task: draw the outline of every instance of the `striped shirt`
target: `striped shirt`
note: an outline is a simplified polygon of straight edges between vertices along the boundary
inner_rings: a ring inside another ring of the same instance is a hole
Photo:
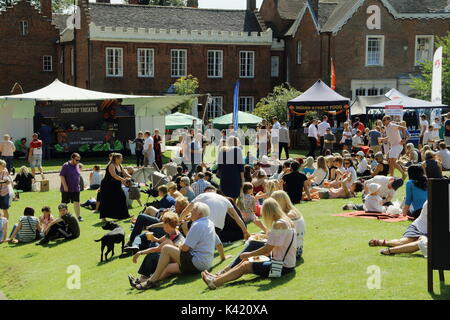
[[[203,193],[206,187],[210,186],[211,184],[203,179],[200,179],[193,183],[191,187],[192,187],[193,191],[194,191],[195,197]]]
[[[35,240],[36,238],[36,232],[37,226],[39,223],[39,219],[33,216],[22,216],[19,221],[20,222],[22,226],[20,230],[17,235],[17,239],[21,242],[31,242]]]

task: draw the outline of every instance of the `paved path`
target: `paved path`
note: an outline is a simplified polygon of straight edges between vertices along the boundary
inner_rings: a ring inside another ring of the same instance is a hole
[[[60,180],[59,173],[45,173],[45,179],[50,181],[50,190],[59,190],[60,186]],[[91,171],[82,171],[82,175],[84,179],[85,185],[86,188],[89,184],[89,175]],[[42,179],[40,175],[36,173],[36,177],[37,181],[41,181]]]
[[[8,298],[3,294],[4,293],[0,291],[0,301],[3,300],[8,300]]]

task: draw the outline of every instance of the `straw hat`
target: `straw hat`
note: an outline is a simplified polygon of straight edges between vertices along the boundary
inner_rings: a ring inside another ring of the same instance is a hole
[[[378,192],[381,187],[381,185],[376,183],[370,183],[368,187],[369,194],[374,194],[372,193]]]

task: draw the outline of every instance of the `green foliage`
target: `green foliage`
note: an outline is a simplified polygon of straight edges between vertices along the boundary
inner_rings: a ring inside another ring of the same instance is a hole
[[[186,76],[188,77],[182,77],[177,79],[175,83],[174,82],[175,92],[179,95],[190,95],[195,94],[197,90],[199,87],[199,82],[197,78],[191,75]],[[179,112],[189,114],[191,113],[192,105],[193,100],[190,100],[181,105],[180,104]]]
[[[271,93],[266,97],[262,98],[256,105],[255,109],[253,113],[261,118],[269,120],[276,116],[281,122],[287,121],[287,114],[288,110],[287,106],[287,102],[301,94],[302,93],[287,84],[283,84],[285,85],[278,86],[274,88],[272,93]]]
[[[442,104],[450,104],[450,35],[449,31],[445,37],[436,37],[435,47],[437,48],[441,46],[443,47],[443,61],[442,84]],[[410,86],[414,89],[418,91],[418,99],[430,100],[431,98],[432,77],[433,61],[425,61],[420,64],[421,73],[421,77],[417,78],[413,78],[410,83]]]
[[[318,114],[317,111],[306,111],[305,114],[304,122],[308,122],[313,119],[317,119],[318,118]]]

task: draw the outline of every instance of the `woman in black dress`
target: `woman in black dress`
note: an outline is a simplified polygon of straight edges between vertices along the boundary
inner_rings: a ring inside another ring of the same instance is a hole
[[[113,153],[109,163],[106,168],[105,176],[101,183],[100,202],[100,217],[105,223],[107,218],[121,220],[129,218],[128,207],[126,201],[126,196],[121,184],[128,185],[130,176],[122,166],[123,156],[119,153]]]
[[[154,143],[155,161],[156,165],[157,165],[159,170],[161,170],[163,165],[162,160],[162,153],[161,148],[162,138],[159,133],[159,129],[155,129],[153,139]]]
[[[240,195],[241,190],[244,179],[244,170],[242,150],[239,146],[239,138],[232,136],[227,139],[227,146],[223,147],[219,155],[218,171],[220,175],[220,189],[225,196],[232,198],[236,200]]]

